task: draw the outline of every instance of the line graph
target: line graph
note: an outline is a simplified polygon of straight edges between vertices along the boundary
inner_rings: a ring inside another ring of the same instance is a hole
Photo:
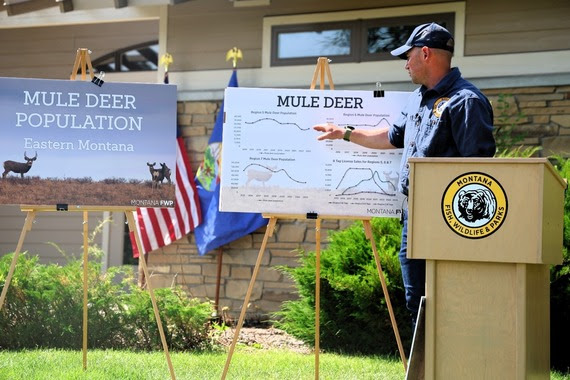
[[[263,183],[267,182],[272,178],[274,174],[283,173],[292,181],[298,184],[305,184],[308,182],[298,180],[294,178],[284,169],[279,169],[276,167],[271,167],[259,164],[254,163],[246,166],[243,170],[243,172],[247,172],[247,177],[246,186],[253,182],[259,182]],[[252,167],[257,167],[262,168],[262,170],[251,168]]]
[[[348,125],[352,126],[356,128],[368,127],[369,128],[375,128],[379,126],[386,127],[391,127],[391,124],[388,119],[383,117],[378,122],[373,124],[365,123],[339,123],[338,125],[343,127]]]
[[[370,168],[359,168],[351,167],[345,171],[336,188],[336,190],[340,190],[339,196],[363,194],[364,193],[370,194],[371,193],[389,196],[395,196],[397,191],[397,182],[399,177],[397,173],[391,171],[389,172],[383,172],[382,176],[378,171],[373,170]]]
[[[409,97],[409,93],[387,91],[383,98],[375,98],[371,91],[315,90],[248,88],[227,88],[225,91],[223,141],[221,168],[220,210],[229,212],[298,213],[315,212],[326,215],[397,217],[400,213],[403,195],[397,191],[402,153],[400,149],[381,150],[368,148],[341,139],[319,140],[320,132],[314,129],[315,125],[329,123],[341,126],[350,125],[363,130],[376,130],[392,127],[401,115],[401,111]],[[292,102],[297,98],[309,99],[310,102]]]
[[[271,118],[263,118],[250,122],[245,122],[243,123],[251,125],[264,121],[272,121],[278,124],[283,125],[292,125],[296,126],[299,130],[304,131],[311,129],[309,128],[304,128],[300,127],[297,123],[283,122],[278,121],[277,119]]]
[[[302,126],[298,119],[306,121],[296,115],[283,115],[279,117],[263,117],[248,120],[242,115],[235,115],[233,117],[233,131],[232,141],[242,150],[286,152],[298,151],[304,151],[308,149],[313,145],[310,140],[313,140],[306,134],[312,132],[312,125]],[[264,144],[258,144],[261,140]]]

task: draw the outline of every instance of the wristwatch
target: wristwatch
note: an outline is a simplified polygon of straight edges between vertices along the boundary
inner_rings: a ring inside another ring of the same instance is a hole
[[[352,132],[355,128],[349,125],[345,127],[345,131],[344,133],[343,140],[350,142],[350,137]]]

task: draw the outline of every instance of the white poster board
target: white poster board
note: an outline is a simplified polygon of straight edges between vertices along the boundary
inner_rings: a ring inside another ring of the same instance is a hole
[[[402,154],[401,150],[372,150],[341,140],[317,141],[319,133],[312,128],[316,124],[329,122],[341,126],[351,125],[358,129],[372,129],[389,127],[396,120],[409,96],[408,92],[386,92],[383,97],[374,97],[373,91],[359,91],[228,88],[225,92],[220,204],[220,211],[253,212],[291,215],[313,213],[321,215],[367,217],[400,217],[404,198],[397,190],[399,168]]]

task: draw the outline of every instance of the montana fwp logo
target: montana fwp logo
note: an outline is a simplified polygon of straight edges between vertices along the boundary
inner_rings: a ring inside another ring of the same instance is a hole
[[[447,186],[442,199],[442,213],[445,221],[452,230],[459,235],[468,238],[477,239],[486,237],[498,230],[506,218],[508,206],[507,198],[503,188],[494,178],[483,173],[471,172],[457,177]]]
[[[433,107],[433,113],[434,113],[436,117],[440,118],[450,98],[446,97],[443,97],[436,100]]]

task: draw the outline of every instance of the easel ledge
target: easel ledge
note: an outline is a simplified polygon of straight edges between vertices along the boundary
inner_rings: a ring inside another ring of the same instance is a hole
[[[126,206],[128,207],[120,206],[93,206],[71,205],[73,206],[65,204],[61,205],[20,205],[21,211],[26,212],[34,211],[39,212],[51,212],[49,211],[58,212],[64,211],[75,212],[81,212],[85,211],[98,212],[98,211],[102,212],[106,211],[113,212],[126,212],[130,211],[132,212],[136,211],[136,207]]]
[[[262,214],[263,218],[267,218],[268,219],[272,218],[285,219],[301,219],[299,220],[308,219],[320,219],[325,220],[323,219],[346,220],[356,220],[354,219],[363,220],[367,220],[368,221],[372,219],[372,217],[361,217],[355,218],[354,216],[338,215],[323,215],[314,213],[300,214],[266,214]]]

